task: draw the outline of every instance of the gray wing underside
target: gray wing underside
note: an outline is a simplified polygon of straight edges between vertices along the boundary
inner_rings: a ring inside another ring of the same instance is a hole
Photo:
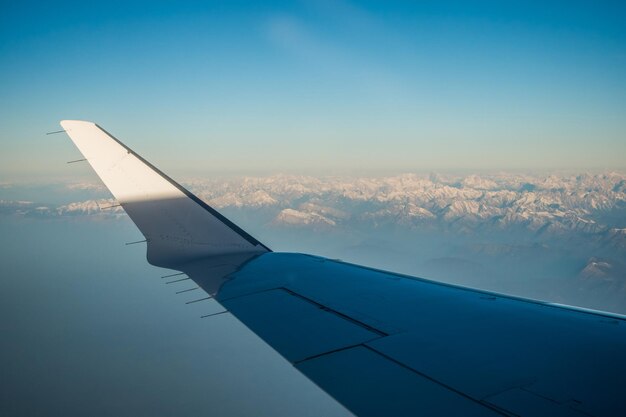
[[[485,416],[504,415],[527,416],[622,416],[626,407],[626,355],[626,321],[620,316],[588,312],[446,285],[301,254],[274,253],[161,172],[94,123],[67,120],[61,124],[148,241],[148,260],[153,264],[182,271],[199,286],[300,371],[358,416]]]

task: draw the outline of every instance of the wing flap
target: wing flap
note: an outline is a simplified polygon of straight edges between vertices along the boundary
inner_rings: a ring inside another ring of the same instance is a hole
[[[474,400],[469,397],[454,391],[387,358],[365,346],[358,346],[331,353],[297,364],[296,367],[358,416],[366,417],[385,416],[473,416],[492,417],[504,415],[491,406]]]
[[[236,311],[239,319],[276,349],[288,360],[293,363],[299,362],[326,352],[339,350],[364,343],[381,337],[381,335],[344,317],[334,314],[329,308],[323,309],[318,305],[305,300],[291,292],[284,289],[273,289],[221,302],[230,311]]]

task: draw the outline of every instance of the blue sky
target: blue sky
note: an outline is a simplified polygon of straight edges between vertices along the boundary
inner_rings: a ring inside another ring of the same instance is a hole
[[[251,5],[247,2],[105,2],[3,3],[0,15],[0,180],[76,175],[62,163],[77,155],[64,135],[46,136],[42,133],[58,129],[58,121],[67,118],[94,120],[166,171],[181,175],[200,173],[402,171],[465,169],[626,169],[626,24],[626,7],[617,2],[358,2],[332,1],[264,2]]]

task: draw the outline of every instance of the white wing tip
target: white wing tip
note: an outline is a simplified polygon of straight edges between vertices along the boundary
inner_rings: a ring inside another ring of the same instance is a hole
[[[90,121],[80,120],[61,120],[60,123],[61,126],[65,128],[68,126],[80,124],[84,124],[95,125],[95,123]]]

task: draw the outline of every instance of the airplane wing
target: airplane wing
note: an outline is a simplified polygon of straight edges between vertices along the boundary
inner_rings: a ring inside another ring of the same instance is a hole
[[[626,414],[626,317],[618,315],[517,298],[445,284],[308,255],[273,252],[143,159],[96,124],[80,121],[62,121],[61,125],[146,238],[148,262],[173,269],[193,281],[300,371],[357,416],[617,416]]]

